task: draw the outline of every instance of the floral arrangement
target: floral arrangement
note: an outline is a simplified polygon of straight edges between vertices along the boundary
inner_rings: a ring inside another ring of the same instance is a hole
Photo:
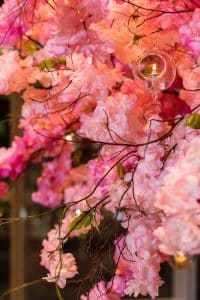
[[[5,197],[9,188],[9,182],[14,181],[33,164],[40,164],[42,170],[37,182],[37,189],[32,195],[32,201],[47,207],[51,210],[62,209],[60,220],[43,241],[41,253],[41,265],[47,269],[46,281],[55,282],[61,300],[60,288],[67,288],[67,282],[80,272],[74,254],[65,251],[65,244],[73,237],[89,235],[91,231],[96,231],[99,238],[104,234],[100,227],[107,212],[120,229],[113,239],[112,245],[114,266],[111,278],[106,281],[100,278],[88,293],[81,296],[81,300],[110,299],[120,299],[127,295],[136,297],[140,294],[155,298],[163,281],[159,274],[161,263],[173,255],[194,255],[200,253],[200,69],[200,4],[198,0],[57,0],[6,0],[0,8],[0,94],[18,93],[23,100],[19,127],[22,131],[22,136],[15,136],[10,148],[0,148],[0,197]],[[96,149],[94,157],[86,155],[81,164],[73,164],[74,153],[84,144]],[[2,215],[1,222],[5,221]]]

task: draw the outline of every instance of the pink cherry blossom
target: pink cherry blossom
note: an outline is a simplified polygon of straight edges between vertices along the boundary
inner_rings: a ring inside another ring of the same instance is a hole
[[[36,163],[40,166],[40,173],[36,180],[36,187],[31,199],[36,203],[51,208],[64,209],[59,223],[51,229],[42,243],[41,264],[48,271],[45,280],[56,283],[61,288],[66,287],[68,278],[73,278],[79,271],[73,253],[65,253],[65,246],[69,239],[96,232],[102,236],[102,223],[108,214],[121,230],[121,235],[116,232],[111,260],[117,265],[111,277],[107,281],[100,277],[90,291],[81,296],[82,300],[113,299],[117,300],[127,295],[157,297],[163,282],[159,274],[162,262],[179,251],[192,255],[200,254],[200,159],[199,115],[200,111],[200,26],[200,10],[197,0],[149,0],[133,1],[111,0],[70,0],[48,1],[5,0],[0,9],[0,94],[8,96],[16,92],[23,101],[19,123],[20,136],[14,137],[9,147],[0,147],[0,198],[7,197],[9,186]],[[153,53],[162,56],[166,52],[171,58],[170,62],[176,70],[176,78],[167,90],[160,90],[155,82],[163,76],[168,76],[171,65],[163,63],[161,70],[159,63],[155,66],[152,59],[144,65],[143,74],[136,71],[140,57]],[[75,220],[83,215],[89,216],[87,223],[79,228],[72,228]],[[188,124],[192,114],[197,118],[195,124]],[[82,158],[76,167],[75,157],[80,154]],[[14,94],[9,101],[15,101]]]
[[[199,33],[200,31],[199,20],[200,14],[200,10],[198,7],[194,12],[192,18],[192,19],[189,23],[184,25],[180,27],[179,31],[180,35],[180,38],[182,42],[191,52],[194,56],[198,56],[200,53],[200,37]]]
[[[174,166],[169,167],[166,175],[163,180],[163,184],[160,189],[158,189],[156,196],[156,206],[164,210],[168,214],[177,213],[181,211],[186,211],[192,209],[199,209],[198,199],[200,199],[200,185],[199,187],[200,179],[200,159],[199,146],[200,140],[198,136],[197,136],[187,145],[183,151],[182,155],[175,164]]]
[[[163,283],[158,274],[162,258],[157,251],[158,241],[153,235],[153,228],[155,228],[157,224],[153,222],[154,221],[145,224],[146,221],[142,218],[138,218],[138,220],[133,222],[129,228],[130,232],[125,239],[121,239],[118,241],[116,241],[116,250],[115,259],[117,262],[117,273],[125,278],[126,282],[125,294],[129,295],[133,295],[136,297],[140,294],[144,295],[150,294],[153,299],[158,295],[158,287]],[[131,228],[135,228],[132,232]]]
[[[36,11],[43,0],[37,1],[37,4],[33,1],[26,2],[22,0],[18,1],[7,1],[1,6],[0,11],[0,16],[2,21],[0,27],[0,44],[7,46],[7,45],[12,46],[16,44],[20,39],[24,33],[26,33],[31,26],[37,19],[36,15]]]
[[[199,253],[200,249],[200,239],[199,226],[200,222],[199,217],[199,209],[197,210],[193,210],[182,212],[175,214],[171,215],[164,220],[162,226],[158,227],[155,231],[155,235],[157,236],[160,241],[159,249],[164,253],[170,255],[176,255],[178,250],[184,253],[188,253],[192,255]]]
[[[90,291],[87,296],[81,296],[80,300],[95,300],[99,299],[106,300],[119,300],[120,298],[117,294],[112,292],[112,289],[111,292],[109,288],[110,287],[106,288],[105,283],[101,281],[102,282],[97,283]]]
[[[57,284],[60,288],[64,288],[66,285],[66,280],[75,276],[78,272],[77,273],[77,268],[74,257],[71,253],[61,254],[57,252],[52,255],[52,256],[50,260],[51,261],[49,269],[49,272],[45,278],[48,282],[56,282]]]
[[[62,143],[57,144],[57,149],[55,149],[55,145],[50,145],[47,153],[46,154],[50,161],[43,162],[43,171],[41,177],[37,178],[38,191],[32,194],[32,200],[37,203],[45,205],[49,207],[54,207],[60,204],[63,197],[63,193],[62,192],[64,188],[64,184],[68,174],[68,172],[71,166],[70,153],[71,155],[71,148],[69,145]],[[45,161],[45,156],[44,159]]]

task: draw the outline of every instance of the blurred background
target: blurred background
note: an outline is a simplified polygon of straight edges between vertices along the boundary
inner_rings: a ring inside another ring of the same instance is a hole
[[[38,282],[42,277],[46,276],[46,270],[39,265],[40,258],[39,255],[43,238],[45,238],[48,231],[56,223],[58,216],[55,214],[49,214],[25,221],[15,222],[0,226],[0,296],[7,290],[12,289],[26,283],[33,283],[27,287],[15,291],[5,296],[4,299],[17,300],[38,300],[42,299],[53,300],[57,299],[55,285],[43,281]],[[159,299],[172,300],[200,300],[200,288],[198,287],[200,261],[198,257],[195,257],[190,267],[185,269],[179,270],[165,262],[162,267],[161,275],[165,283],[160,290],[160,295]],[[6,217],[23,217],[44,212],[46,209],[31,202],[31,192],[36,189],[35,180],[39,173],[39,167],[36,166],[26,171],[25,175],[18,180],[12,187],[11,191],[8,198],[0,202],[0,210]],[[18,121],[20,114],[21,101],[15,94],[8,98],[0,96],[0,147],[8,147],[13,136],[20,133],[17,127]],[[73,239],[67,246],[67,250],[71,251],[75,254],[80,266],[80,273],[86,272],[90,262],[82,242],[77,239]],[[68,286],[62,293],[64,299],[71,300],[79,299],[79,294],[85,292],[90,286],[86,284],[80,288],[80,284],[69,282]],[[106,239],[111,238],[108,235]],[[132,298],[123,298],[127,300]],[[109,277],[109,274],[104,275]]]

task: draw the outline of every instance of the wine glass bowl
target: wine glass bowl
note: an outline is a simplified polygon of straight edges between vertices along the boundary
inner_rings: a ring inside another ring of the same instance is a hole
[[[174,61],[173,58],[163,51],[158,52],[154,51],[147,53],[140,57],[138,61],[136,62],[134,70],[134,74],[136,78],[143,80],[146,82],[147,89],[152,90],[155,92],[159,92],[163,90],[166,90],[173,82],[175,78],[176,74],[176,66]]]

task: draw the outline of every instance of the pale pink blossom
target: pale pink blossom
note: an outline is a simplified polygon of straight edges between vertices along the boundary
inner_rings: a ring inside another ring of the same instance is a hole
[[[46,152],[47,162],[45,162],[45,156],[44,158],[43,167],[43,171],[40,177],[37,179],[38,191],[32,194],[32,200],[37,203],[42,204],[49,207],[54,207],[58,206],[61,202],[63,195],[64,186],[71,164],[70,153],[71,155],[71,146],[58,142],[57,145],[50,145],[47,154]],[[48,163],[48,159],[50,160]]]
[[[81,296],[80,300],[99,300],[97,299],[106,300],[120,300],[120,297],[114,292],[110,291],[110,290],[109,286],[108,289],[103,281],[102,281],[100,282],[99,282],[91,289],[87,295],[88,296]]]
[[[162,260],[162,256],[157,252],[157,248],[159,243],[157,238],[153,234],[154,228],[156,228],[158,223],[154,221],[147,221],[142,218],[136,218],[130,222],[130,226],[128,227],[129,233],[124,239],[120,238],[116,243],[116,247],[115,260],[117,263],[117,274],[123,277],[126,281],[126,286],[124,290],[126,295],[133,295],[136,297],[140,294],[145,296],[149,293],[153,299],[158,295],[158,289],[163,283],[159,276],[160,264]]]
[[[15,139],[12,144],[10,148],[6,149],[7,148],[1,148],[0,151],[0,178],[5,178],[10,177],[11,179],[15,179],[25,170],[27,159],[28,161],[29,155],[29,154],[26,148],[26,144],[23,138],[17,137],[15,137]]]
[[[192,19],[189,23],[182,26],[181,26],[179,30],[181,42],[189,49],[194,56],[198,56],[200,53],[200,33],[199,35],[200,29],[199,21],[200,15],[200,10],[198,7],[194,12],[192,18]]]
[[[76,264],[74,256],[70,253],[61,253],[61,255],[58,251],[54,253],[50,259],[51,262],[49,268],[49,272],[45,278],[48,282],[56,282],[57,284],[60,288],[64,288],[66,286],[66,282],[68,278],[72,278],[78,273]]]
[[[161,188],[157,190],[155,205],[161,209],[163,209],[165,213],[170,214],[177,213],[182,211],[186,211],[192,209],[199,209],[198,199],[200,199],[200,140],[198,136],[194,138],[189,143],[185,145],[185,149],[183,148],[184,152],[182,152],[182,155],[174,165],[168,168],[168,172],[164,178]]]
[[[0,66],[1,70],[0,75],[0,94],[8,94],[12,92],[19,92],[24,88],[26,87],[27,83],[27,75],[26,71],[21,68],[20,64],[20,60],[18,55],[16,51],[5,51],[4,55],[0,55]]]
[[[184,253],[188,253],[192,255],[199,253],[200,249],[200,231],[199,229],[200,221],[199,217],[200,213],[200,209],[196,210],[192,210],[178,213],[172,215],[168,217],[163,221],[162,225],[155,230],[155,234],[160,241],[159,249],[162,252],[169,255],[176,255],[178,251],[182,251]]]
[[[63,245],[71,238],[89,234],[90,230],[100,229],[98,234],[102,234],[100,224],[105,216],[104,211],[112,215],[123,232],[114,242],[115,253],[112,258],[116,264],[115,274],[108,281],[96,283],[81,299],[98,300],[119,299],[127,295],[136,297],[140,295],[155,298],[162,283],[159,273],[161,264],[168,255],[176,255],[178,250],[191,255],[200,253],[200,202],[200,148],[199,129],[190,128],[185,120],[193,113],[199,114],[200,92],[199,28],[200,11],[197,1],[185,0],[146,0],[136,1],[106,0],[73,0],[45,1],[5,0],[0,9],[0,94],[7,95],[14,92],[19,93],[24,102],[19,123],[22,132],[20,137],[15,137],[8,148],[0,148],[0,197],[6,197],[8,191],[9,179],[15,180],[35,163],[41,165],[41,172],[36,181],[37,189],[32,195],[33,201],[44,206],[55,208],[61,205],[66,209],[60,224],[51,229],[42,243],[41,263],[47,270],[46,280],[64,288],[68,279],[74,277],[78,271],[73,253],[66,253]],[[151,91],[147,89],[147,82],[138,76],[135,68],[140,57],[154,50],[159,53],[165,51],[173,58],[177,71],[177,76],[171,87],[164,91]],[[95,157],[90,157],[84,153],[83,164],[74,169],[73,158],[75,152],[81,150],[85,138],[99,150]],[[72,228],[74,221],[82,214],[88,214],[91,219],[88,225],[79,229]],[[73,135],[77,143],[66,139],[69,134]],[[133,5],[140,6],[135,10]]]

